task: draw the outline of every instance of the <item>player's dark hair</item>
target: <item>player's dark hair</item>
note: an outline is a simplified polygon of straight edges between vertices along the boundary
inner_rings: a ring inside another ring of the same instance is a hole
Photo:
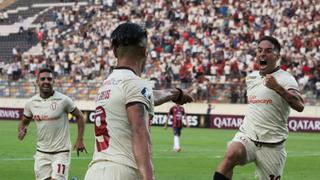
[[[262,37],[260,40],[259,38],[258,44],[261,44],[259,43],[265,40],[268,41],[273,44],[278,53],[281,51],[281,46],[279,42],[276,38],[269,36],[266,36]]]
[[[122,24],[121,24],[112,32],[111,37],[111,44],[113,48],[117,48],[121,46],[133,46],[144,47],[145,45],[143,42],[143,40],[147,38],[147,34],[146,30],[139,25],[134,23],[127,22]]]
[[[40,69],[38,74],[44,73],[45,72],[53,74],[53,71],[49,68],[45,67]]]

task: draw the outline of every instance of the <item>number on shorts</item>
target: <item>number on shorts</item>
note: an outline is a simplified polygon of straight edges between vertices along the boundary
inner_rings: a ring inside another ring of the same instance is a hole
[[[280,176],[270,175],[269,174],[270,180],[280,180],[281,176],[279,175]]]
[[[109,136],[107,128],[106,115],[104,108],[102,106],[98,106],[96,109],[95,114],[95,129],[96,143],[97,151],[99,152],[108,148],[110,136]]]
[[[57,164],[58,166],[58,174],[65,174],[65,165],[63,164]],[[61,169],[62,167],[62,171]]]

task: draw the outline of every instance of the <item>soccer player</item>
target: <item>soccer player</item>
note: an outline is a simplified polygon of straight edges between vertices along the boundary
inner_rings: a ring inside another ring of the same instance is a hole
[[[215,180],[227,180],[232,178],[233,168],[237,165],[242,165],[253,162],[256,164],[256,174],[259,180],[279,180],[282,175],[286,159],[285,141],[288,136],[287,120],[290,112],[290,107],[298,112],[302,112],[304,108],[304,103],[299,90],[298,85],[294,77],[287,72],[280,69],[278,59],[279,61],[281,46],[277,39],[269,36],[265,36],[258,41],[258,47],[256,56],[256,60],[259,65],[259,71],[254,71],[246,77],[248,101],[248,109],[243,122],[233,139],[228,145],[227,151],[223,160],[218,167],[213,178]]]
[[[150,84],[145,80],[140,77],[145,65],[147,56],[147,33],[145,29],[136,24],[127,22],[119,25],[111,34],[111,42],[113,49],[113,53],[118,60],[117,65],[113,71],[103,83],[98,92],[96,100],[95,129],[95,151],[93,157],[86,174],[85,180],[136,180],[140,179],[145,180],[150,180],[154,179],[153,165],[151,159],[151,144],[149,128],[149,123],[152,118],[154,105],[159,105],[165,102],[172,100],[177,103],[182,104],[193,100],[191,96],[179,89],[175,89],[152,91]]]
[[[176,104],[170,108],[166,122],[164,126],[165,130],[167,128],[168,120],[171,119],[172,119],[172,125],[174,137],[174,142],[173,149],[175,152],[179,152],[181,151],[180,142],[181,131],[183,127],[183,120],[185,117],[185,110],[182,105],[181,107],[179,104]],[[186,123],[187,127],[189,127],[189,123],[186,119]]]
[[[31,120],[35,121],[37,129],[37,139],[34,169],[36,178],[38,180],[64,180],[68,179],[68,172],[70,164],[70,158],[71,154],[70,151],[71,147],[69,127],[68,113],[70,113],[76,117],[78,128],[78,136],[74,146],[79,156],[79,151],[86,151],[83,141],[84,130],[85,128],[85,123],[83,115],[70,98],[53,89],[54,79],[52,70],[47,68],[40,69],[40,70],[36,81],[40,92],[28,100],[25,106],[23,116],[19,126],[18,140],[23,140],[27,132],[27,128]]]

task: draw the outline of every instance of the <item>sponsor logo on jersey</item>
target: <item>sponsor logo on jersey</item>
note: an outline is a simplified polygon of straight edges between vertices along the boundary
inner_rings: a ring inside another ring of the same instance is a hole
[[[146,87],[142,89],[141,92],[142,95],[149,100],[151,100],[151,93]]]
[[[257,99],[256,96],[249,96],[248,98],[248,102],[251,104],[272,104],[272,99]]]
[[[49,120],[56,120],[52,118],[51,117],[50,119],[48,115],[33,115],[33,119],[36,121]]]
[[[103,91],[98,94],[96,100],[97,101],[109,99],[110,95],[110,91],[112,90],[109,89],[104,91]]]
[[[112,79],[108,79],[104,81],[103,84],[106,85],[117,85],[123,80]]]

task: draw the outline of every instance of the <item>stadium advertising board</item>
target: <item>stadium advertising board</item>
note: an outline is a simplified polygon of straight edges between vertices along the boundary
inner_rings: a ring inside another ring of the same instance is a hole
[[[289,117],[288,124],[289,129],[290,131],[301,132],[320,132],[320,116],[319,118],[315,118],[299,117]]]
[[[183,123],[186,125],[186,120],[188,120],[190,127],[212,128],[217,129],[238,129],[243,121],[244,117],[243,115],[231,115],[213,114],[209,116],[202,114],[187,114]],[[316,118],[304,117],[289,117],[288,122],[288,127],[290,131],[299,132],[320,132],[320,117]],[[0,120],[20,120],[23,114],[23,108],[8,108],[0,107]],[[166,113],[156,113],[152,120],[152,125],[157,126],[163,126],[168,118]],[[82,111],[88,123],[94,123],[94,111]],[[70,122],[75,122],[75,118],[70,113],[68,116]],[[169,127],[172,123],[171,117],[168,122]]]
[[[215,115],[210,115],[209,122],[208,121],[209,128],[227,129],[235,129],[239,128],[243,120],[244,116],[236,115],[227,115],[213,114]]]
[[[0,120],[20,120],[22,118],[23,114],[23,109],[21,108],[6,108],[0,107]],[[69,121],[72,122],[76,122],[76,120],[74,116],[69,113],[68,116]],[[85,118],[87,116],[87,112],[86,111],[82,111],[84,115]]]
[[[289,117],[288,122],[288,127],[290,131],[299,132],[320,132],[320,118],[299,117]],[[230,115],[212,114],[209,119],[208,126],[209,128],[228,129],[238,129],[242,123],[244,116],[234,115]]]
[[[187,114],[184,119],[183,122],[183,123],[186,127],[186,121],[188,121],[190,127],[200,127],[200,119],[201,115],[191,114]],[[152,121],[152,125],[159,126],[163,126],[166,122],[168,117],[166,113],[155,113],[155,114]],[[171,126],[172,124],[172,116],[170,116],[170,118],[168,122],[168,126]]]
[[[23,111],[23,109],[19,108],[4,108],[0,107],[0,121],[1,119],[6,120],[16,120],[21,119]]]
[[[200,126],[200,119],[201,115],[191,114],[187,114],[186,116],[184,122],[183,120],[184,125],[186,125],[186,121],[185,120],[188,120],[190,127],[204,127],[204,125],[202,126]],[[159,126],[163,126],[165,123],[167,119],[167,114],[165,113],[155,113],[155,114],[152,120],[152,125]],[[87,116],[88,122],[93,123],[94,121],[94,111],[89,111],[91,112],[87,112]],[[169,121],[168,122],[169,127],[172,123],[171,117]]]
[[[74,116],[70,113],[68,115],[69,122],[73,122],[72,123],[76,122],[76,117]],[[87,115],[88,111],[80,111],[82,112],[86,122],[89,121],[87,119]]]
[[[93,123],[94,121],[95,115],[95,111],[87,111],[87,122],[89,123]]]

